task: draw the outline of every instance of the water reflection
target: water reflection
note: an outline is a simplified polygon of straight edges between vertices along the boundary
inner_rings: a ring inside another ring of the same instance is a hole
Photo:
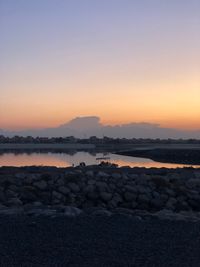
[[[141,167],[148,167],[146,168],[155,167],[159,168],[164,167],[168,168],[187,167],[187,166],[191,167],[191,165],[177,164],[164,163],[156,162],[152,160],[143,158],[139,158],[127,156],[117,155],[109,153],[98,153],[80,152],[67,154],[65,153],[54,153],[50,152],[46,153],[38,153],[5,153],[0,155],[0,166],[18,166],[16,167],[25,166],[30,166],[34,165],[41,166],[47,166],[68,167],[73,165],[76,166],[81,162],[85,162],[87,166],[88,165],[98,164],[102,160],[96,160],[96,158],[109,157],[110,159],[105,161],[117,164],[120,166]],[[195,167],[200,167],[200,166],[192,166]]]

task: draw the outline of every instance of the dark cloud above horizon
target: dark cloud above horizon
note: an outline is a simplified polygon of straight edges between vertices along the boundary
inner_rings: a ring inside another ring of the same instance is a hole
[[[13,132],[0,129],[0,134],[7,136],[13,136],[15,135],[26,136],[30,135],[34,137],[38,136],[43,137],[59,137],[74,136],[80,138],[87,138],[91,136],[96,136],[101,138],[105,136],[116,138],[159,138],[163,139],[172,138],[177,139],[181,138],[185,139],[190,138],[200,139],[200,129],[196,131],[182,130],[171,128],[164,128],[157,124],[148,123],[144,122],[138,123],[132,122],[132,123],[117,125],[103,125],[100,120],[99,116],[88,116],[86,117],[77,117],[73,119],[66,123],[54,128],[47,128],[36,130],[35,129],[31,130],[17,131]]]

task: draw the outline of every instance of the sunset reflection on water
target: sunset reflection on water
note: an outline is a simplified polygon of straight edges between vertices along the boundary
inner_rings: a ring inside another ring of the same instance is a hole
[[[0,155],[0,166],[14,166],[18,167],[23,166],[34,166],[32,165],[41,166],[49,166],[64,167],[68,167],[73,165],[76,166],[80,164],[80,162],[85,162],[86,165],[92,165],[100,163],[102,161],[95,159],[107,156],[111,159],[105,161],[116,164],[119,166],[142,167],[150,168],[153,167],[160,168],[164,167],[168,168],[191,167],[192,165],[165,163],[156,162],[152,160],[144,158],[139,158],[119,155],[107,153],[93,153],[93,154],[86,152],[78,152],[74,154],[58,153],[53,153],[50,152],[46,153],[17,153],[19,154],[13,153],[5,153]],[[200,167],[200,166],[192,166],[195,167]]]

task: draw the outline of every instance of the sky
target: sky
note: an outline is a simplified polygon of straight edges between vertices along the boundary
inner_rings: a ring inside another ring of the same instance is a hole
[[[64,123],[75,117],[95,115],[100,117],[102,123],[112,125],[133,122],[145,122],[159,124],[163,127],[170,127],[184,129],[200,129],[200,0],[69,0],[0,0],[0,128],[13,130],[30,128],[53,127]]]

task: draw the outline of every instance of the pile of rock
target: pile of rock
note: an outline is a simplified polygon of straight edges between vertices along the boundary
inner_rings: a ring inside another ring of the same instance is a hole
[[[122,208],[133,210],[142,210],[150,212],[157,212],[164,209],[174,211],[172,212],[191,211],[196,212],[200,211],[200,170],[191,168],[185,169],[156,169],[134,168],[104,168],[96,166],[96,167],[81,167],[65,169],[59,169],[52,171],[45,168],[35,168],[33,173],[30,169],[17,168],[12,173],[8,169],[0,169],[0,207],[21,207],[30,205],[63,206],[73,206],[84,210],[93,207],[97,207],[112,210]]]

